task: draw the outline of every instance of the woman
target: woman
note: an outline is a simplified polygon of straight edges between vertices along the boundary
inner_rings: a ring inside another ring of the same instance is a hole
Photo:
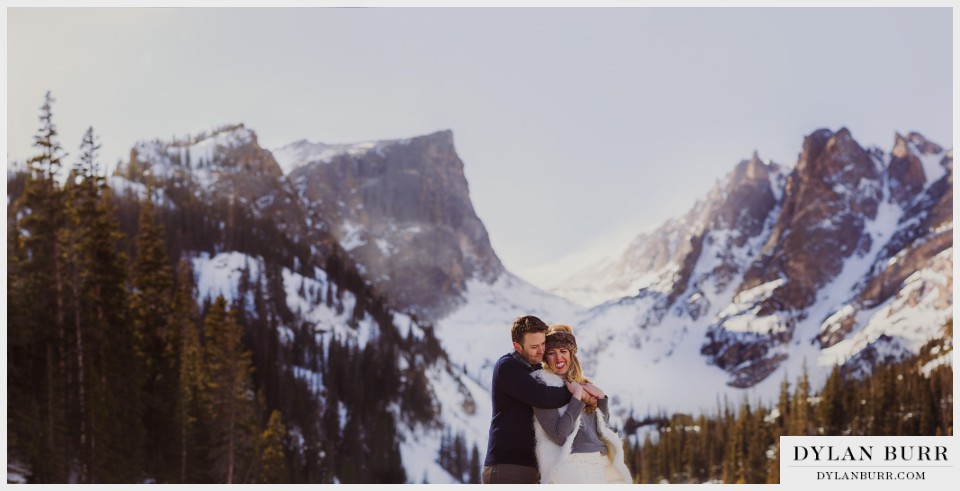
[[[621,438],[608,426],[608,400],[603,391],[593,385],[583,374],[576,354],[577,350],[576,340],[571,327],[559,324],[548,328],[545,342],[544,369],[535,371],[530,374],[540,382],[550,386],[569,386],[573,396],[570,403],[558,409],[533,408],[537,458],[542,483],[633,483],[625,462]]]

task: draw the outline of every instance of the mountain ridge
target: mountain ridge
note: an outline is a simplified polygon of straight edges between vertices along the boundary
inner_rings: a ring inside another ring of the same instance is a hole
[[[296,158],[281,166],[274,156],[280,151],[266,151],[280,172],[276,190],[244,197],[248,205],[272,195],[271,204],[303,208],[286,230],[308,243],[323,234],[331,248],[356,263],[366,282],[412,321],[434,330],[452,371],[431,372],[430,390],[445,392],[442,422],[469,434],[471,443],[484,447],[483,416],[474,412],[488,393],[491,362],[509,350],[509,321],[530,312],[549,322],[572,323],[582,346],[584,367],[613,397],[613,421],[620,421],[643,401],[656,401],[673,410],[689,411],[708,407],[715,396],[745,394],[765,399],[775,397],[779,373],[797,374],[809,359],[813,383],[823,382],[828,363],[841,363],[850,371],[868,372],[874,364],[894,360],[941,332],[938,325],[910,332],[892,329],[883,319],[909,319],[920,312],[933,323],[946,322],[942,293],[952,288],[952,153],[916,134],[898,135],[891,153],[858,144],[849,131],[822,129],[805,136],[800,159],[794,167],[762,160],[756,152],[739,163],[687,212],[635,237],[622,256],[610,259],[582,283],[605,292],[604,302],[585,309],[513,276],[500,262],[470,201],[468,185],[449,130],[407,139],[335,145],[298,141],[280,148]],[[403,448],[409,458],[422,459],[434,438],[427,433]],[[665,373],[691,377],[691,393],[679,395]],[[217,189],[255,189],[225,174]],[[805,236],[821,237],[829,246],[810,247]],[[623,367],[659,377],[626,377]],[[790,265],[791,258],[802,258],[806,266]],[[423,248],[425,237],[438,249]],[[933,290],[936,298],[920,295]]]

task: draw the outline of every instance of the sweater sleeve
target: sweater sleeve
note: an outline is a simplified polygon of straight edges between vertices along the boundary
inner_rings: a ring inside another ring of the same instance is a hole
[[[546,408],[532,407],[538,422],[544,429],[548,437],[556,444],[562,446],[566,440],[575,430],[574,424],[582,412],[585,405],[580,399],[572,399],[562,415],[554,408]]]
[[[496,370],[500,388],[511,397],[531,406],[556,409],[566,405],[571,399],[571,393],[564,387],[550,387],[537,382],[518,362],[512,363],[506,362],[500,364]]]
[[[605,397],[598,400],[598,408],[602,413],[604,417],[604,421],[609,421],[609,414],[608,403],[609,397]]]

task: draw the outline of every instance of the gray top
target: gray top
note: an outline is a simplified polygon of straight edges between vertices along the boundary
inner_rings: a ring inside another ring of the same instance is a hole
[[[562,415],[558,409],[533,408],[535,416],[549,438],[556,444],[562,446],[568,437],[574,430],[574,423],[579,415],[583,414],[580,427],[574,439],[571,453],[586,453],[599,452],[603,455],[607,455],[607,448],[597,431],[597,412],[587,414],[583,412],[585,405],[580,399],[571,399]],[[598,408],[604,415],[605,419],[609,419],[608,406],[608,398],[598,399]]]

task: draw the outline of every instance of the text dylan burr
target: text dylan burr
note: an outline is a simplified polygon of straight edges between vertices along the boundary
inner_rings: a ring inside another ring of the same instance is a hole
[[[936,461],[947,461],[947,448],[943,446],[928,446],[920,445],[884,446],[878,451],[872,446],[794,446],[794,461],[836,461],[840,462],[853,461],[873,461],[876,454],[878,459],[882,457],[883,461],[890,462],[894,461],[907,462]]]

